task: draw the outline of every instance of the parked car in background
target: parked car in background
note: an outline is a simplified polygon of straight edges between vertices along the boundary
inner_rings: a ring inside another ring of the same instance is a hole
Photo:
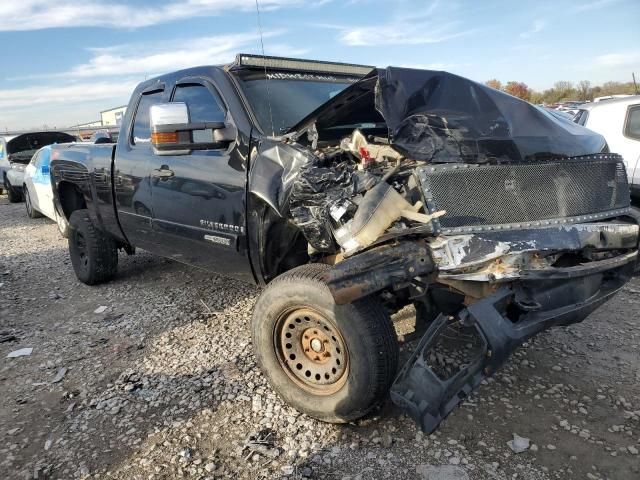
[[[544,110],[553,116],[561,120],[567,121],[571,122],[573,120],[574,116],[568,112],[547,107],[542,107]]]
[[[610,151],[622,155],[625,163],[633,197],[640,197],[640,95],[636,95],[609,99],[582,105],[574,120],[577,123],[603,135],[607,142]]]
[[[16,136],[6,136],[4,137],[0,137],[0,194],[2,194],[5,189],[4,184],[4,180],[6,173],[9,169],[9,165],[7,149],[7,143]]]
[[[593,98],[593,102],[598,102],[605,101],[618,98],[626,98],[631,96],[633,95],[627,94],[617,94],[613,95],[609,95],[597,97]]]
[[[50,175],[51,146],[45,146],[35,153],[25,170],[24,174],[23,193],[28,216],[31,218],[37,218],[43,215],[55,221],[61,234],[66,238],[68,234],[68,224],[65,216],[59,214],[54,204],[53,193]]]
[[[42,147],[56,143],[67,143],[75,141],[75,137],[63,132],[31,132],[13,137],[4,137],[2,144],[2,150],[0,154],[0,179],[11,203],[16,203],[23,200],[23,195],[24,173],[27,165],[36,151]]]
[[[91,137],[89,143],[99,144],[106,143],[116,143],[117,139],[117,135],[115,135],[108,130],[97,130]]]

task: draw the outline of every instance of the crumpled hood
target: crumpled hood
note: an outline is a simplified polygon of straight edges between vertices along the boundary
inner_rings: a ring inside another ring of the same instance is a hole
[[[384,69],[376,69],[318,108],[289,131],[301,133],[308,131],[314,123],[321,140],[331,133],[329,129],[338,125],[347,125],[385,119],[392,146],[409,158],[439,163],[448,162],[481,163],[492,160],[524,161],[587,155],[602,152],[607,144],[602,136],[570,121],[564,121],[527,102],[479,83],[446,72],[391,67]]]

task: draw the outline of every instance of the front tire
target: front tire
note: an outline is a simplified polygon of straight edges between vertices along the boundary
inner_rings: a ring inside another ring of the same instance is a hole
[[[82,209],[73,212],[69,220],[69,250],[72,264],[77,278],[82,282],[88,285],[93,285],[105,282],[113,278],[117,270],[118,255],[116,243],[113,238],[98,230],[93,224],[86,209]]]
[[[376,298],[369,297],[344,305],[336,304],[323,278],[328,265],[312,264],[298,267],[279,276],[266,287],[255,305],[252,318],[253,343],[257,361],[272,387],[284,400],[298,410],[318,420],[334,423],[343,423],[355,420],[367,414],[384,400],[396,374],[398,359],[398,342],[389,315]]]
[[[34,208],[32,203],[28,189],[27,189],[26,184],[23,188],[26,209],[29,218],[34,219],[42,217],[42,214]]]

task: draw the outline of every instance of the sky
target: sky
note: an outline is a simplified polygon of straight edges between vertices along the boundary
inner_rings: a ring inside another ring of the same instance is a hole
[[[261,53],[260,29],[266,54],[367,64],[382,67],[390,65],[448,71],[481,82],[492,78],[522,81],[538,91],[552,86],[557,80],[589,80],[594,84],[610,81],[630,81],[632,70],[640,77],[640,0],[535,0],[503,1],[447,0],[258,0],[260,12],[259,23],[254,0],[0,0],[0,40],[2,60],[0,74],[0,131],[29,128],[64,127],[100,119],[99,111],[126,104],[136,83],[160,74],[192,66],[230,62],[237,53]]]

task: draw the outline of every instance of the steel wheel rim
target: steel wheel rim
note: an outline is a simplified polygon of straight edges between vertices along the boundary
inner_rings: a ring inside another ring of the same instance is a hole
[[[349,358],[345,342],[339,330],[321,314],[313,309],[306,307],[291,309],[285,312],[277,319],[274,334],[274,345],[277,357],[281,367],[292,381],[305,390],[316,395],[329,395],[335,393],[343,387],[347,380],[349,367]]]

